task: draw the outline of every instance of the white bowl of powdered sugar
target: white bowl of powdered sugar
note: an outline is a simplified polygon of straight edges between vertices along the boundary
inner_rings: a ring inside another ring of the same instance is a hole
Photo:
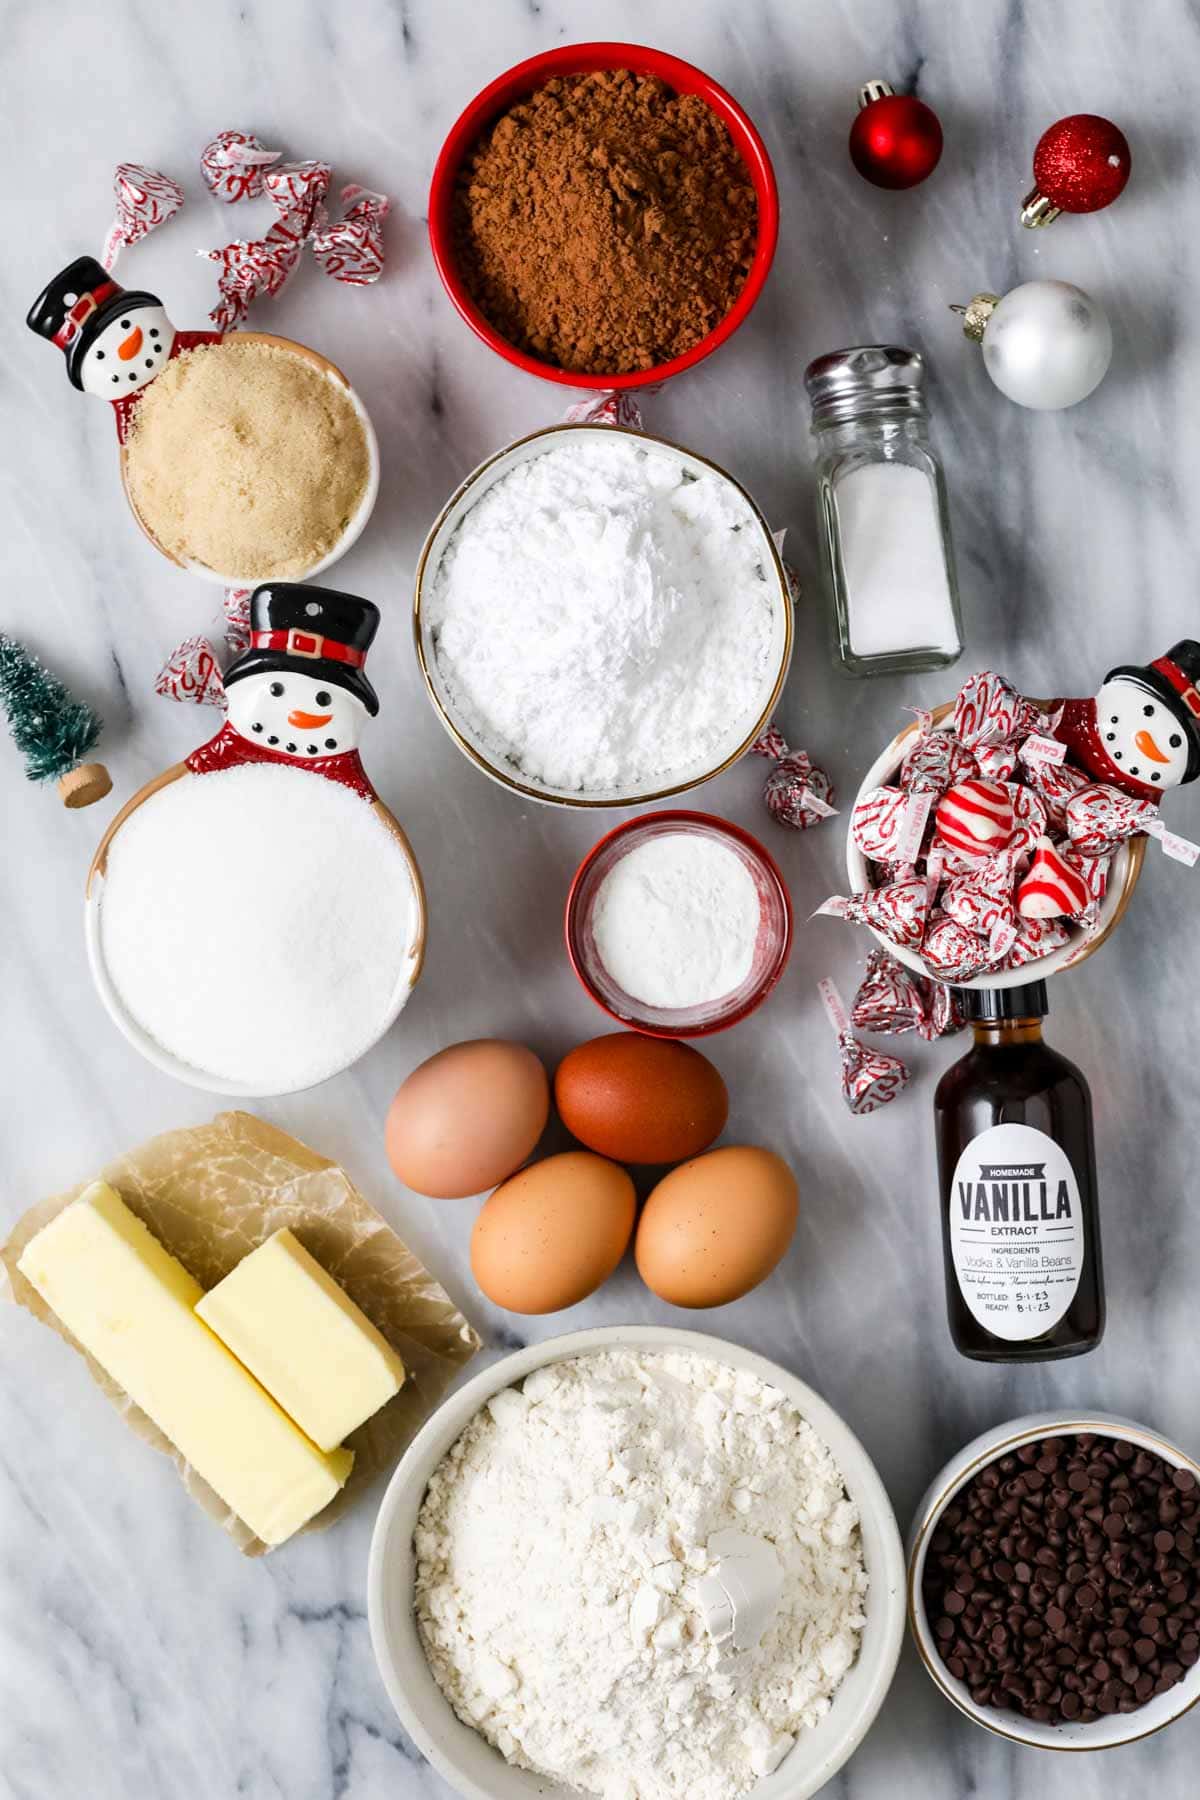
[[[436,711],[464,754],[501,784],[540,801],[579,806],[636,805],[683,791],[717,774],[748,749],[769,719],[786,676],[794,629],[787,578],[766,522],[742,487],[715,464],[662,440],[615,425],[565,425],[544,430],[500,452],[475,471],[450,499],[429,535],[418,567],[415,618],[417,652]]]
[[[369,1627],[382,1678],[405,1728],[435,1768],[467,1800],[547,1800],[578,1793],[633,1800],[802,1800],[830,1780],[863,1738],[888,1692],[904,1633],[904,1561],[896,1522],[880,1478],[856,1437],[820,1397],[777,1364],[712,1336],[660,1327],[632,1326],[586,1330],[528,1348],[495,1364],[448,1399],[414,1440],[386,1491],[372,1541],[368,1578]]]

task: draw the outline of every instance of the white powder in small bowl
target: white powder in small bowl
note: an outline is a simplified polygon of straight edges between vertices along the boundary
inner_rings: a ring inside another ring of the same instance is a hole
[[[616,861],[599,887],[591,920],[597,954],[611,978],[626,995],[654,1008],[675,1009],[706,1005],[736,991],[751,973],[762,910],[754,878],[741,855],[710,832],[667,831],[639,842]]]
[[[602,428],[552,439],[549,448],[509,469],[465,512],[422,595],[422,609],[442,697],[452,717],[489,757],[530,783],[566,793],[635,794],[699,777],[737,749],[758,722],[778,667],[779,577],[760,521],[731,480],[665,445]]]
[[[263,764],[183,777],[154,793],[130,815],[111,842],[99,902],[99,943],[104,966],[129,1017],[167,1052],[201,1072],[263,1094],[284,1092],[323,1080],[356,1060],[382,1031],[410,960],[418,911],[408,864],[400,845],[370,804],[349,789],[321,776]]]

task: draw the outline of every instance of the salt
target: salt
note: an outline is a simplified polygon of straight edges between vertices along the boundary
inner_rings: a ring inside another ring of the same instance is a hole
[[[953,655],[959,650],[959,637],[943,547],[936,490],[930,477],[921,469],[896,461],[873,461],[853,469],[836,482],[835,495],[846,593],[850,647],[855,656],[870,657],[913,649],[934,649]]]
[[[614,982],[626,995],[649,1006],[676,1009],[708,1004],[737,990],[750,974],[762,914],[755,880],[740,855],[711,834],[673,831],[643,840],[617,861],[600,885],[591,919],[598,957]]]
[[[353,1063],[382,1031],[411,962],[418,913],[407,861],[399,843],[367,800],[320,775],[256,764],[180,779],[151,794],[126,820],[111,843],[100,897],[100,948],[106,970],[129,1017],[164,1049],[199,1072],[267,1095],[310,1085]]]

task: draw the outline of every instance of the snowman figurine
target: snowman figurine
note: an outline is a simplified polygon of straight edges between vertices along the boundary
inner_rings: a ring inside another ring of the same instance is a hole
[[[228,705],[227,720],[215,736],[186,759],[189,771],[202,774],[253,762],[281,763],[324,776],[373,801],[377,798],[360,761],[358,746],[363,721],[378,714],[379,701],[363,667],[380,621],[379,609],[370,602],[338,591],[297,583],[276,583],[258,587],[250,597],[250,646],[231,664],[224,677]]]
[[[220,342],[224,334],[218,331],[176,331],[157,296],[145,291],[122,289],[94,257],[82,256],[69,265],[41,293],[26,318],[29,328],[64,351],[69,380],[78,389],[113,402],[119,442],[125,442],[137,397],[171,359],[196,346]]]
[[[1147,667],[1122,666],[1110,671],[1095,698],[1065,700],[1054,736],[1068,746],[1078,763],[1099,782],[1109,784],[1140,800],[1158,801],[1164,789],[1191,782],[1200,774],[1200,641],[1184,639]]]

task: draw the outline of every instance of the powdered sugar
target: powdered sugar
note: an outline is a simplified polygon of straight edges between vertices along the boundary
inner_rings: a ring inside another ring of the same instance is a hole
[[[524,778],[562,791],[630,792],[667,784],[731,753],[755,725],[773,678],[772,649],[779,590],[764,528],[735,487],[715,470],[651,441],[599,428],[554,440],[544,452],[509,469],[464,515],[437,569],[424,601],[438,673],[454,713],[494,759],[505,761]]]
[[[597,952],[611,979],[630,997],[657,1008],[686,1008],[714,1001],[735,991],[750,974],[762,915],[754,878],[740,854],[709,832],[667,831],[639,842],[613,865],[599,888],[591,921]]]
[[[499,1394],[475,1417],[432,1476],[415,1532],[417,1619],[432,1672],[453,1706],[510,1760],[605,1800],[735,1800],[783,1759],[798,1733],[817,1723],[857,1653],[867,1585],[855,1508],[827,1449],[780,1390],[701,1356],[610,1352],[553,1364]],[[723,1619],[724,1591],[748,1596],[746,1619]],[[727,1557],[735,1572],[719,1580]]]
[[[199,1071],[267,1094],[315,1083],[353,1062],[382,1030],[411,957],[417,915],[412,883],[403,850],[366,799],[320,775],[263,764],[183,777],[148,797],[125,822],[110,847],[100,902],[100,941],[105,967],[128,1014],[161,1046]]]

